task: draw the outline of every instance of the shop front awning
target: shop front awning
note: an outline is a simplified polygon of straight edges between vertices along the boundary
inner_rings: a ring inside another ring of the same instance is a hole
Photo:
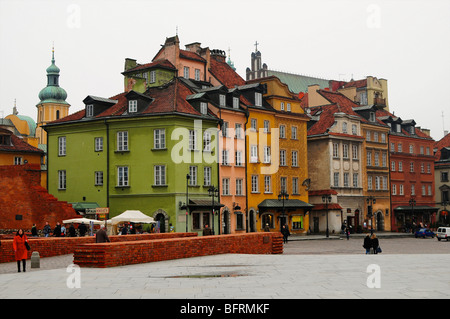
[[[424,212],[431,213],[436,212],[440,209],[437,207],[433,207],[425,205],[421,206],[414,206],[412,209],[412,206],[400,206],[394,209],[394,212],[399,213],[415,213]]]
[[[100,206],[98,203],[94,202],[73,202],[71,203],[70,203],[75,210],[78,211],[82,210],[99,208]]]
[[[285,212],[294,211],[301,209],[303,209],[307,211],[309,211],[315,206],[313,205],[297,199],[294,199],[284,200],[284,205],[283,207],[283,202],[282,200],[274,199],[265,199],[265,200],[261,202],[258,206],[259,211],[260,213],[271,210],[277,210],[282,211],[284,206]]]
[[[213,204],[212,199],[190,199],[189,201],[188,208],[190,212],[197,211],[212,211],[213,206],[215,210],[224,207],[224,205],[220,203],[215,200]]]

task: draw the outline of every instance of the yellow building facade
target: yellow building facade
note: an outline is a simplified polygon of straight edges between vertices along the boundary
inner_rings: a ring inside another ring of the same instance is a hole
[[[254,215],[255,231],[263,231],[268,224],[270,231],[279,231],[283,225],[287,225],[291,233],[304,234],[309,228],[309,212],[312,206],[308,202],[308,196],[306,188],[308,187],[307,146],[306,134],[308,117],[304,113],[296,96],[289,91],[287,86],[274,76],[251,81],[247,83],[261,83],[264,88],[264,102],[267,106],[249,106],[247,133],[247,153],[248,209],[250,217]]]

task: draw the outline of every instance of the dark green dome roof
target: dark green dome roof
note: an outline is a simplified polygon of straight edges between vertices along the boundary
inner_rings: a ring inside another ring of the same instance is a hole
[[[48,81],[47,86],[40,91],[39,95],[40,103],[53,102],[51,103],[69,104],[65,101],[67,97],[67,93],[64,89],[59,86],[59,75],[60,69],[55,65],[54,52],[52,50],[52,61],[51,59],[52,64],[46,69]]]

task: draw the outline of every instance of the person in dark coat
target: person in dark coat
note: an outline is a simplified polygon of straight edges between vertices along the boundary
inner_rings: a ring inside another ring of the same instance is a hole
[[[76,231],[74,226],[73,223],[72,223],[69,228],[69,236],[72,237],[76,237]]]
[[[53,232],[53,236],[57,237],[61,237],[61,226],[59,222],[57,222],[57,224]]]
[[[97,231],[96,236],[96,243],[99,243],[110,242],[110,240],[104,228],[106,227],[103,225],[101,225],[99,231]]]
[[[375,255],[376,254],[378,253],[379,244],[379,241],[375,234],[374,233],[371,237],[371,245],[373,249]]]
[[[31,229],[31,233],[33,237],[38,237],[38,234],[36,224],[33,224],[32,228]]]
[[[87,227],[84,223],[83,221],[78,227],[79,233],[80,233],[80,237],[84,237],[87,231]]]
[[[290,236],[290,232],[287,226],[288,225],[283,225],[281,231],[281,232],[283,236],[283,242],[286,243],[288,242],[288,237]]]
[[[203,236],[205,236],[212,235],[212,231],[208,226],[206,223],[204,230],[203,228]]]
[[[366,234],[368,235],[364,238],[364,242],[363,246],[366,250],[366,254],[369,254],[370,253],[370,249],[372,246],[372,244],[371,239],[369,234]]]
[[[44,225],[43,232],[45,237],[49,237],[51,233],[51,228],[48,222],[46,222],[45,227]]]

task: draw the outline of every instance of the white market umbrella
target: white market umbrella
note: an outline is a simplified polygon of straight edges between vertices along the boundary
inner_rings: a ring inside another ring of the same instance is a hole
[[[85,218],[76,218],[72,219],[64,220],[62,222],[65,224],[75,223],[76,224],[80,224],[84,222],[84,223],[88,225],[92,222],[95,224],[104,224],[104,221],[97,220]]]
[[[127,210],[121,214],[110,219],[108,222],[109,223],[114,225],[123,222],[145,223],[155,223],[155,220],[151,217],[137,210]]]

